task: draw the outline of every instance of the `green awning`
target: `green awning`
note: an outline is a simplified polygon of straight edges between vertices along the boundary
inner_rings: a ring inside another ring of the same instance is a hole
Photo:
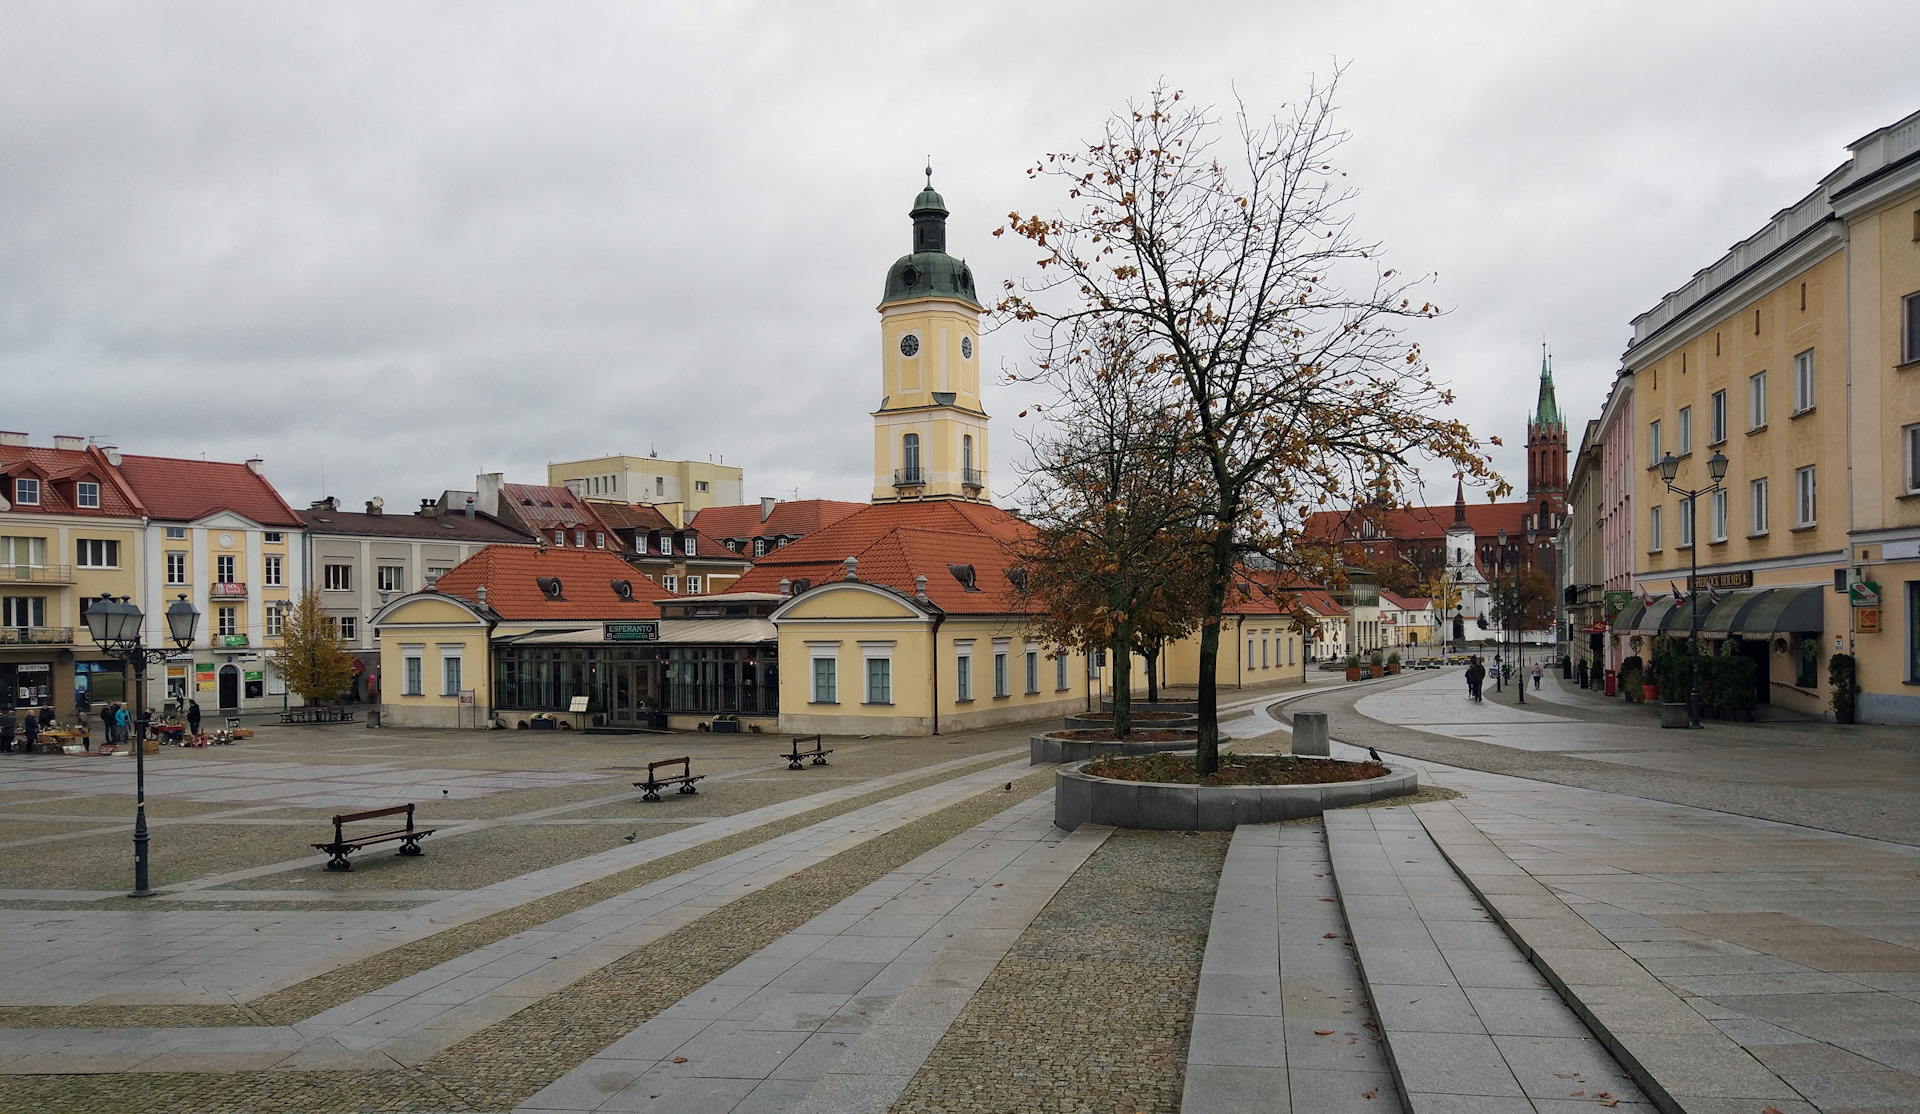
[[[1737,619],[1737,625],[1732,628],[1736,633],[1762,635],[1778,633],[1819,632],[1824,630],[1823,587],[1766,589]]]
[[[1723,635],[1740,630],[1739,622],[1745,612],[1771,591],[1764,589],[1733,590],[1723,594],[1718,604],[1711,607],[1701,622],[1702,633]]]
[[[1620,612],[1609,625],[1609,630],[1616,633],[1634,631],[1638,623],[1647,609],[1645,604],[1637,600]]]
[[[1675,601],[1670,597],[1664,597],[1656,600],[1643,608],[1630,626],[1623,625],[1620,629],[1625,630],[1630,633],[1647,634],[1659,633],[1671,615],[1677,610]]]

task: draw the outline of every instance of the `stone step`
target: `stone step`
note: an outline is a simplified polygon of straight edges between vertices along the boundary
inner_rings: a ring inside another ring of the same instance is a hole
[[[1656,1109],[1644,1091],[1512,941],[1448,863],[1411,808],[1335,810],[1324,817],[1329,853],[1357,959],[1384,1034],[1387,1059],[1411,1114],[1526,1114],[1571,1109],[1565,1103],[1614,1104],[1609,1109],[1643,1111]]]
[[[1338,905],[1323,830],[1318,824],[1241,826],[1235,832],[1218,887],[1196,1002],[1182,1107],[1185,1114],[1287,1114],[1381,1114],[1399,1109],[1399,1100]]]

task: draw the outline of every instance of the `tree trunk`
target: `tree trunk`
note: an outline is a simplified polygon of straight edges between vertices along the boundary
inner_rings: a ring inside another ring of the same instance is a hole
[[[1129,619],[1116,624],[1109,649],[1113,669],[1112,686],[1113,690],[1112,729],[1116,739],[1125,740],[1131,730],[1131,623]]]
[[[1220,533],[1212,544],[1212,565],[1200,632],[1201,636],[1198,669],[1198,734],[1196,754],[1196,769],[1202,777],[1216,772],[1219,764],[1219,730],[1216,677],[1220,648],[1221,629],[1227,593],[1232,579],[1232,542],[1228,526],[1215,526]]]
[[[1159,701],[1158,680],[1158,661],[1161,648],[1160,642],[1156,641],[1149,644],[1144,653],[1147,672],[1147,699],[1149,704],[1155,704]]]

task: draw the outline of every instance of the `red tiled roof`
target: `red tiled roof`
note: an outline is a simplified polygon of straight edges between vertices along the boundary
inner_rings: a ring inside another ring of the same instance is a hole
[[[1450,505],[1412,507],[1385,513],[1371,538],[1360,538],[1362,518],[1358,512],[1323,511],[1308,515],[1302,532],[1311,537],[1328,537],[1359,543],[1392,541],[1443,540],[1455,519],[1455,506]],[[1538,509],[1534,504],[1523,502],[1469,503],[1465,507],[1466,519],[1477,537],[1491,538],[1504,528],[1511,538],[1524,537],[1524,516]]]
[[[1421,597],[1405,596],[1390,590],[1382,589],[1380,595],[1397,609],[1413,611],[1426,610],[1432,602],[1427,598]]]
[[[845,578],[844,558],[857,557],[859,580],[884,585],[912,596],[916,576],[927,576],[929,600],[951,614],[1007,614],[1024,612],[1031,606],[1019,596],[1005,573],[1015,562],[1007,546],[1030,529],[1012,513],[987,505],[933,499],[927,502],[878,504],[866,507],[759,559],[753,569],[729,587],[732,592],[778,592],[780,579],[810,579],[816,587]],[[976,591],[968,591],[948,566],[972,565]]]
[[[265,478],[244,464],[129,455],[123,455],[119,469],[153,519],[188,523],[222,511],[232,512],[260,525],[302,527],[305,523]]]
[[[491,544],[438,578],[435,590],[478,604],[480,586],[487,589],[486,605],[503,618],[517,621],[650,619],[659,617],[658,601],[672,596],[611,551],[602,550]],[[563,600],[548,600],[535,581],[543,577],[559,577]],[[633,601],[621,601],[610,586],[619,579],[631,583]]]
[[[647,504],[634,504],[589,500],[593,511],[615,529],[628,529],[644,531],[670,531],[676,528],[654,506]]]
[[[766,520],[761,521],[759,505],[721,506],[705,508],[695,514],[690,522],[705,533],[723,538],[796,537],[808,535],[867,509],[867,504],[832,500],[810,499],[776,503]]]
[[[81,450],[0,445],[0,473],[12,477],[33,473],[45,480],[39,505],[14,506],[14,511],[62,514],[99,515],[105,517],[139,517],[147,513],[137,495],[99,449],[91,447]],[[98,482],[101,486],[101,506],[97,509],[74,506],[69,481]],[[0,496],[11,498],[13,492],[9,486],[0,490]]]
[[[501,516],[509,521],[518,520],[533,532],[549,536],[554,529],[583,529],[607,534],[610,549],[621,545],[617,534],[589,503],[564,487],[541,485],[503,484],[500,496]]]

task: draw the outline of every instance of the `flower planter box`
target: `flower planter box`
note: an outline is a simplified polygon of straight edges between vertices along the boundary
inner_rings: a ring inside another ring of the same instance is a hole
[[[736,734],[741,732],[741,723],[736,720],[716,720],[712,722],[711,729],[713,733],[723,733]]]
[[[1653,703],[1658,701],[1659,697],[1657,684],[1644,684],[1642,687],[1642,701],[1649,703]]]
[[[1414,793],[1418,787],[1414,770],[1391,770],[1384,776],[1361,781],[1275,786],[1209,786],[1113,780],[1086,775],[1083,762],[1065,766],[1056,772],[1055,826],[1070,832],[1087,823],[1146,830],[1225,831],[1242,824],[1270,823],[1322,814],[1324,810]]]
[[[1388,675],[1397,675],[1401,673],[1402,665],[1398,663],[1389,663],[1386,667],[1386,671]]]
[[[1165,733],[1179,736],[1171,739],[1149,740],[1130,738],[1125,741],[1075,738],[1065,731],[1030,736],[1030,764],[1034,765],[1084,761],[1110,754],[1141,754],[1192,749],[1197,746],[1198,729],[1171,729]]]
[[[1346,678],[1349,682],[1361,680],[1362,672],[1359,667],[1348,667],[1346,670]]]
[[[1137,707],[1132,711],[1132,730],[1180,729],[1197,727],[1199,717],[1197,712],[1172,712],[1157,710],[1143,710]],[[1106,729],[1112,727],[1112,716],[1110,712],[1097,713],[1084,713],[1063,717],[1063,726],[1065,730]]]
[[[1665,702],[1660,704],[1660,727],[1665,728],[1686,728],[1690,725],[1688,703]]]
[[[1383,674],[1384,667],[1380,665],[1372,665],[1368,667],[1372,678],[1380,678]]]

